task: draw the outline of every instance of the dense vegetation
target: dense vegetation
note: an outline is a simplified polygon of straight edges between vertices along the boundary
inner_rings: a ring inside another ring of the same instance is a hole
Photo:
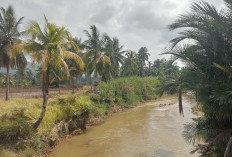
[[[49,148],[54,146],[58,142],[58,138],[68,134],[77,134],[86,129],[86,124],[92,125],[90,124],[98,123],[105,117],[113,112],[116,112],[125,108],[129,108],[136,105],[138,102],[157,98],[160,96],[158,88],[160,84],[158,79],[154,77],[145,77],[143,78],[135,77],[123,78],[112,80],[107,83],[102,83],[95,92],[84,95],[72,94],[52,97],[48,103],[46,114],[39,128],[35,131],[32,126],[32,125],[37,119],[40,113],[42,99],[16,99],[6,102],[1,100],[0,111],[1,109],[0,120],[0,155],[4,157],[13,156],[18,152],[18,156],[25,156],[29,157],[35,155],[40,155],[45,153]]]

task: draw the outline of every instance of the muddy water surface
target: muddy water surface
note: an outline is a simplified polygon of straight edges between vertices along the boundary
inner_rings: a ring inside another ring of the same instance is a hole
[[[140,106],[129,111],[115,115],[109,119],[102,125],[90,128],[84,135],[76,136],[56,147],[54,151],[49,157],[191,157],[198,156],[189,154],[193,146],[188,145],[182,136],[183,126],[185,123],[190,122],[194,116],[191,111],[191,107],[197,103],[194,100],[187,97],[183,97],[184,111],[185,117],[179,116],[178,109],[178,101],[176,96],[168,97],[152,102],[147,103]],[[160,104],[172,104],[161,107]]]

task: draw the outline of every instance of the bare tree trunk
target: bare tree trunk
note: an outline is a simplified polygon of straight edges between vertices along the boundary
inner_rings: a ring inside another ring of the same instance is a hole
[[[46,110],[47,106],[48,96],[49,80],[49,72],[50,68],[49,70],[50,66],[49,68],[48,66],[47,71],[43,72],[43,81],[42,85],[43,101],[42,111],[41,113],[38,120],[33,124],[33,128],[36,129],[38,128],[42,121],[45,115]]]
[[[6,71],[7,69],[6,74],[6,95],[5,100],[8,101],[9,99],[9,86],[10,82],[9,75],[9,63],[7,63]]]
[[[230,138],[225,151],[224,157],[231,157],[232,155],[232,137],[230,137]]]

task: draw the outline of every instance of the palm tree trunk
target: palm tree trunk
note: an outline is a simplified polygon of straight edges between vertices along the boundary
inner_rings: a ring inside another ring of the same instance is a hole
[[[95,66],[94,73],[94,79],[92,83],[94,85],[97,79],[97,68]]]
[[[182,101],[182,85],[179,85],[179,97],[178,95],[179,99],[179,112],[181,116],[182,114],[184,118],[183,108]]]
[[[9,66],[10,66],[8,62],[6,69],[6,95],[5,100],[8,101],[9,99],[9,83],[10,85],[9,81],[10,83],[9,79],[10,81],[9,76]]]
[[[41,113],[38,120],[33,124],[33,128],[36,129],[38,128],[42,121],[45,115],[46,110],[47,106],[48,96],[49,80],[49,68],[48,66],[47,71],[43,72],[43,81],[42,85],[43,101],[42,111]]]

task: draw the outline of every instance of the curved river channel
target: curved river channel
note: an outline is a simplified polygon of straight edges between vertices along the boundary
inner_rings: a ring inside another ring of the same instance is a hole
[[[198,156],[189,153],[193,147],[186,142],[182,136],[182,132],[184,129],[184,124],[192,121],[193,115],[191,111],[192,106],[196,105],[196,102],[188,97],[183,97],[184,113],[185,117],[179,116],[177,96],[167,96],[155,101],[146,103],[141,105],[140,106],[122,113],[117,114],[107,120],[101,125],[90,128],[85,134],[73,137],[57,146],[53,152],[48,157],[191,157]],[[166,106],[159,104],[167,104]]]

